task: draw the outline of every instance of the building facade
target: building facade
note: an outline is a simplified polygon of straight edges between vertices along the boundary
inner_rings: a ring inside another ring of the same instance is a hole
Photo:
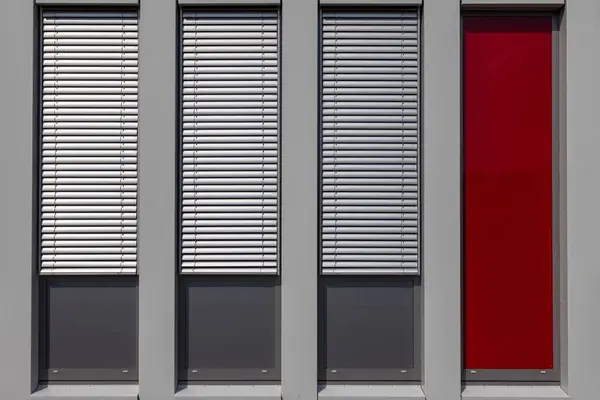
[[[600,57],[594,49],[600,33],[600,2],[591,0],[346,0],[6,0],[0,4],[3,58],[0,112],[3,200],[0,282],[0,397],[8,399],[332,399],[597,399],[600,276],[595,267],[599,162],[593,126]]]

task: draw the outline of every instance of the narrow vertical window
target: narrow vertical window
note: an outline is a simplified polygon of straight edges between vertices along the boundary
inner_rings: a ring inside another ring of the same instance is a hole
[[[278,274],[278,67],[278,27],[277,12],[250,12],[185,12],[183,25],[182,188],[182,273],[216,274]]]
[[[420,270],[419,241],[419,11],[391,9],[374,12],[360,9],[355,11],[327,10],[322,12],[321,51],[321,259],[320,326],[321,332],[320,367],[324,380],[405,380],[416,379],[415,331],[418,305],[417,290]]]
[[[327,12],[323,14],[322,63],[322,273],[326,275],[351,274],[415,275],[419,273],[418,248],[419,185],[418,178],[418,81],[419,75],[418,52],[418,23],[417,12],[371,12]]]
[[[556,370],[554,321],[553,234],[553,16],[465,16],[464,23],[464,238],[465,254],[464,277],[464,340],[466,379],[507,380],[522,380],[557,379],[550,373]]]
[[[137,12],[120,10],[56,11],[49,9],[42,12],[41,35],[41,64],[40,201],[41,205],[40,216],[41,334],[41,380],[131,380],[136,378],[137,352],[137,216],[138,31]]]
[[[277,10],[261,9],[235,9],[223,10],[197,9],[184,11],[182,15],[181,160],[181,303],[180,374],[183,380],[273,380],[279,377],[278,337],[279,236],[279,18]]]

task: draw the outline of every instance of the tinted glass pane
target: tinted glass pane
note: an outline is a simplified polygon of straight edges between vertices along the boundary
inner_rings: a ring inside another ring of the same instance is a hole
[[[266,279],[251,277],[247,279],[202,277],[187,279],[185,287],[187,308],[185,316],[187,323],[187,337],[186,368],[211,369],[250,369],[271,370],[276,368],[276,292],[275,279]]]
[[[108,279],[94,277],[87,279],[52,278],[48,280],[46,308],[47,316],[46,322],[47,336],[47,368],[89,369],[134,368],[137,364],[137,290],[135,278],[123,277],[112,277]]]
[[[322,368],[333,369],[408,369],[414,367],[414,289],[412,280],[405,277],[353,277],[349,278],[329,277],[321,277],[321,329],[322,341],[321,358]]]

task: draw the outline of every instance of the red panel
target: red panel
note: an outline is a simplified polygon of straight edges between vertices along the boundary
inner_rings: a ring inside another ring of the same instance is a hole
[[[465,369],[551,369],[553,364],[552,237],[552,21],[550,17],[468,17],[464,19],[464,123],[465,247],[464,294]]]

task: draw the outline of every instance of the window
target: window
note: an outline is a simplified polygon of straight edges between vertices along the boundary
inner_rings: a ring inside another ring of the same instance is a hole
[[[181,290],[180,361],[180,379],[188,380],[279,380],[279,313],[277,309],[279,301],[279,18],[277,10],[260,9],[234,10],[197,9],[182,11],[182,35],[181,236]]]
[[[379,11],[350,11],[331,9],[322,12],[321,59],[321,194],[320,363],[321,379],[333,381],[417,380],[415,332],[418,328],[419,242],[419,22],[417,10],[384,9]]]
[[[41,376],[48,380],[136,380],[137,350],[137,292],[135,275],[137,271],[137,103],[138,57],[137,15],[135,11],[104,10],[56,11],[49,9],[42,12],[41,65],[41,130],[40,134],[41,160],[40,266],[41,302]]]
[[[554,216],[557,209],[554,191],[555,96],[554,79],[557,69],[553,66],[554,20],[551,15],[472,15],[464,18],[464,255],[464,358],[467,380],[514,381],[558,380],[558,347],[555,293],[558,289],[557,264],[553,254]]]

